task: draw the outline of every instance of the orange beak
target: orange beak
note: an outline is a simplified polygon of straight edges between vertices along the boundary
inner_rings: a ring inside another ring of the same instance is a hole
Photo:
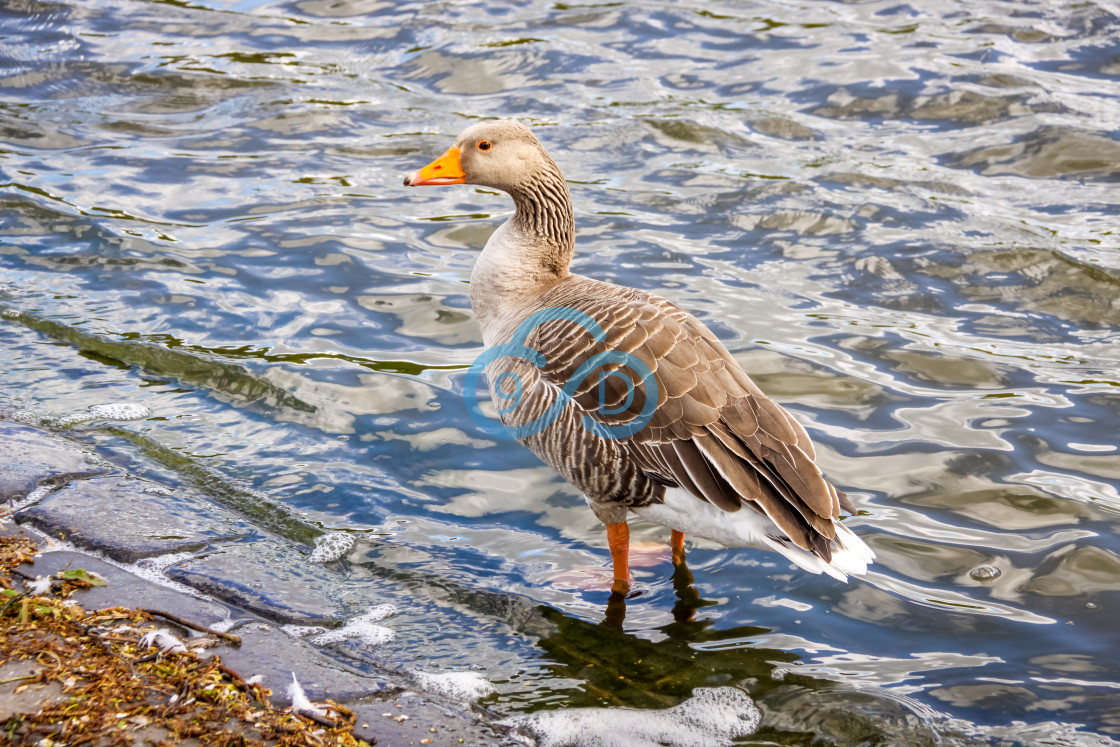
[[[457,184],[464,183],[466,176],[462,169],[460,161],[460,148],[452,147],[445,154],[428,165],[404,177],[404,186]]]

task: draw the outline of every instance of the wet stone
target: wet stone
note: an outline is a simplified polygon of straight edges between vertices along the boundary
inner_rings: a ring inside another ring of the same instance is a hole
[[[16,513],[17,522],[31,524],[50,535],[63,538],[81,547],[97,550],[120,562],[131,563],[143,558],[169,553],[199,550],[216,541],[241,537],[255,533],[253,527],[220,507],[194,496],[181,487],[172,491],[146,480],[120,477],[99,477],[73,482],[35,504]]]
[[[273,704],[285,706],[290,705],[290,698],[286,694],[294,672],[306,695],[313,701],[328,699],[340,702],[363,698],[370,695],[398,691],[400,688],[380,678],[369,677],[329,659],[305,641],[289,636],[273,625],[261,622],[241,626],[231,631],[242,638],[242,647],[218,651],[224,664],[231,667],[247,678],[260,675],[262,684],[273,692]]]
[[[275,542],[262,541],[232,544],[212,553],[170,567],[165,571],[169,578],[271,620],[287,624],[307,625],[340,622],[348,616],[347,610],[333,600],[339,596],[335,591],[342,583],[342,578],[318,565],[310,564],[305,555],[294,548]]]
[[[56,681],[50,681],[44,685],[32,682],[29,686],[24,686],[47,667],[28,660],[14,660],[0,664],[0,723],[7,723],[9,719],[22,713],[33,712],[46,705],[65,701],[69,698],[63,693],[62,685]]]
[[[28,425],[0,421],[0,452],[3,456],[0,462],[0,501],[19,501],[40,486],[60,484],[75,478],[107,472],[92,453],[85,452],[74,442]]]
[[[422,739],[430,739],[432,747],[441,747],[445,745],[470,745],[478,747],[514,747],[525,744],[524,740],[514,739],[505,731],[482,722],[471,713],[457,708],[448,708],[421,696],[404,693],[389,700],[372,699],[366,702],[348,704],[358,717],[354,732],[358,737],[385,745],[420,745]]]
[[[44,578],[55,574],[66,568],[81,569],[98,574],[106,580],[106,584],[75,592],[72,599],[86,609],[91,610],[117,606],[152,609],[168,612],[207,626],[238,616],[239,612],[223,604],[190,596],[167,586],[159,584],[92,556],[72,551],[52,551],[36,556],[34,565],[21,567],[25,573]]]

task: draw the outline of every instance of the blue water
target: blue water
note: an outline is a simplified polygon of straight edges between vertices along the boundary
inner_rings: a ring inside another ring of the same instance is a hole
[[[94,423],[70,432],[144,474],[206,474],[237,490],[213,492],[298,554],[325,530],[354,533],[356,549],[332,565],[333,595],[354,612],[385,599],[398,604],[397,637],[373,658],[382,665],[477,669],[499,688],[484,704],[498,715],[568,706],[668,707],[702,686],[739,685],[765,707],[758,743],[896,744],[930,740],[1041,744],[1109,744],[1120,732],[1116,619],[1120,611],[1120,332],[1120,209],[1120,17],[1107,3],[685,3],[586,4],[438,2],[22,2],[0,7],[0,409],[58,416],[106,402],[140,402],[154,416],[118,427],[167,451],[162,456]],[[400,178],[443,152],[464,126],[499,115],[532,125],[568,177],[577,212],[577,272],[659,292],[694,312],[720,336],[761,387],[799,416],[816,441],[822,467],[860,509],[850,525],[879,555],[871,574],[847,585],[801,572],[771,554],[698,545],[688,551],[694,582],[672,577],[663,530],[634,523],[635,540],[651,544],[626,611],[608,607],[606,535],[579,495],[515,443],[489,437],[466,413],[461,386],[482,342],[466,296],[471,265],[489,234],[513,209],[507,197],[467,186],[405,190]],[[993,581],[969,575],[986,564],[1000,571]]]

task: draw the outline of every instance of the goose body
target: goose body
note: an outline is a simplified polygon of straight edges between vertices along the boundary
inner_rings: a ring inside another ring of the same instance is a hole
[[[674,562],[683,562],[683,539],[687,533],[730,546],[749,546],[777,551],[805,570],[846,580],[848,574],[863,574],[874,556],[870,548],[839,521],[841,509],[854,512],[846,497],[820,474],[813,445],[801,424],[755,385],[718,339],[701,322],[673,302],[648,292],[596,280],[569,272],[575,236],[571,198],[559,168],[527,127],[508,119],[476,124],[463,132],[444,156],[405,178],[405,185],[471,183],[503,190],[512,196],[517,210],[489,239],[471,274],[470,296],[487,348],[498,354],[486,368],[492,396],[504,421],[521,442],[583,493],[595,515],[606,525],[614,567],[614,592],[629,590],[627,517],[631,512],[671,529]]]

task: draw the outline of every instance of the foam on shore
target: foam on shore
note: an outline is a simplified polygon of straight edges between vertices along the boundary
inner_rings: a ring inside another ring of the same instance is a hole
[[[137,420],[149,417],[152,413],[151,409],[143,405],[132,403],[112,403],[93,405],[89,406],[85,412],[78,412],[60,417],[51,424],[57,427],[65,427],[95,420],[109,420],[124,421]]]
[[[434,674],[421,671],[415,671],[411,673],[417,684],[427,692],[457,703],[468,704],[494,692],[495,688],[487,679],[477,672],[467,670]]]
[[[374,607],[364,614],[349,620],[340,628],[316,635],[307,639],[310,643],[320,646],[350,640],[356,640],[366,645],[375,646],[392,641],[395,637],[395,631],[375,623],[396,613],[396,609],[391,603]]]
[[[691,698],[675,706],[660,710],[640,710],[625,708],[586,708],[540,712],[512,718],[500,723],[513,728],[512,735],[540,747],[560,747],[577,744],[583,747],[709,747],[732,744],[734,739],[754,733],[761,719],[760,711],[748,695],[737,687],[696,688]]]
[[[352,549],[356,542],[356,538],[351,534],[344,532],[329,532],[316,538],[314,549],[308,557],[308,561],[314,563],[325,563],[339,559]]]

